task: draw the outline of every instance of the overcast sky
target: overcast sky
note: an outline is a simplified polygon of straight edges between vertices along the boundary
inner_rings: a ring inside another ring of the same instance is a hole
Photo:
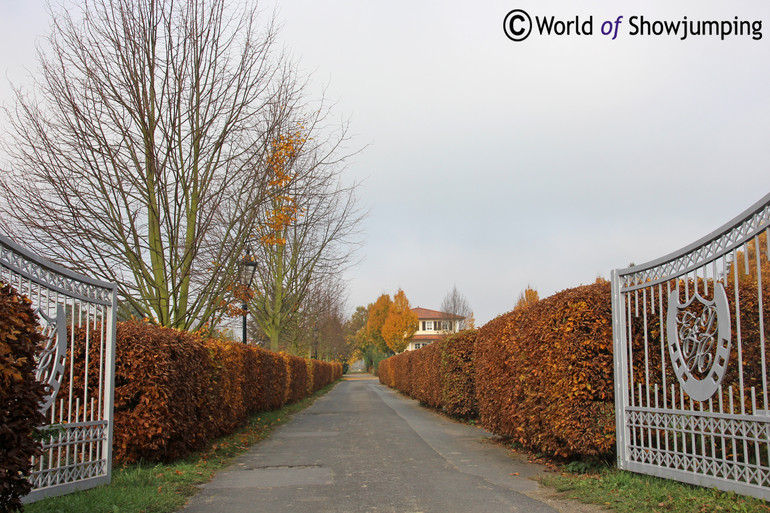
[[[466,295],[479,325],[510,309],[528,283],[544,296],[610,275],[612,269],[650,260],[681,248],[724,224],[770,191],[770,3],[762,1],[583,1],[465,1],[271,0],[262,4],[269,13],[277,2],[282,42],[311,77],[310,95],[325,94],[336,102],[335,115],[350,120],[355,145],[368,147],[348,164],[347,177],[363,181],[359,194],[362,206],[371,210],[363,230],[362,262],[347,273],[351,309],[403,288],[412,305],[436,309],[454,284]],[[25,65],[33,69],[35,36],[47,32],[49,21],[40,1],[0,0],[0,67],[15,83],[26,83]],[[642,15],[648,21],[762,21],[761,40],[750,35],[698,37],[632,35],[632,17],[639,27]],[[507,13],[515,8],[525,10],[533,20],[544,16],[592,22],[593,35],[539,36],[536,27],[524,42],[509,41],[502,28]],[[603,22],[621,17],[616,38],[600,34]],[[9,99],[7,84],[3,80],[0,97]]]

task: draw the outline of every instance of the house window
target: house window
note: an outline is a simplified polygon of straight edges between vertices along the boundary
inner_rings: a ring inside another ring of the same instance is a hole
[[[450,324],[452,324],[448,321],[442,321],[442,330],[446,331],[450,331]]]
[[[415,351],[416,349],[420,349],[422,347],[420,343],[415,343],[414,346]]]
[[[424,321],[423,324],[423,330],[426,331],[431,331],[434,329],[433,325],[433,321]]]

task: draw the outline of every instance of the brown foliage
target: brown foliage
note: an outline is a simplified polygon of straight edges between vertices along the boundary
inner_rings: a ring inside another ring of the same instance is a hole
[[[40,444],[31,437],[36,427],[42,425],[44,419],[39,409],[45,394],[44,387],[35,380],[35,356],[43,339],[37,330],[38,323],[29,301],[8,285],[0,283],[0,511],[13,511],[22,509],[21,498],[30,492],[31,486],[27,479],[31,470],[31,457],[40,454]]]
[[[475,417],[478,413],[478,407],[476,395],[474,367],[474,358],[477,330],[467,330],[448,336],[439,342],[441,350],[441,362],[442,406],[449,414],[460,417]]]
[[[307,364],[309,376],[309,392],[312,393],[316,392],[328,384],[333,382],[342,377],[342,364],[336,362],[332,363],[315,360],[307,360]]]
[[[286,403],[293,403],[301,399],[307,395],[310,387],[309,383],[308,367],[305,359],[298,356],[286,354],[282,354],[286,364],[288,380],[286,388]]]
[[[441,340],[415,351],[406,352],[389,358],[380,363],[378,374],[381,382],[411,396],[430,407],[441,409],[454,416],[474,417],[477,412],[473,363],[474,346],[477,332],[473,330],[467,330],[462,332],[446,336]]]
[[[607,281],[567,290],[494,319],[479,330],[475,358],[479,410],[483,425],[496,433],[511,437],[531,449],[561,456],[580,455],[605,455],[613,451],[615,440],[614,425],[612,333],[610,289]]]
[[[129,463],[139,460],[156,461],[170,461],[202,447],[210,436],[216,436],[234,423],[222,413],[228,407],[222,400],[221,387],[229,385],[224,366],[216,364],[212,356],[225,349],[214,346],[208,349],[202,339],[181,331],[154,326],[136,321],[129,321],[117,325],[115,379],[113,456],[118,462]],[[83,360],[75,359],[81,366]]]
[[[228,434],[244,424],[250,414],[276,409],[306,396],[311,388],[306,361],[300,357],[275,353],[256,347],[213,339],[203,339],[190,333],[134,321],[117,324],[114,450],[114,459],[123,464],[138,461],[168,461],[177,459],[203,447],[211,439]],[[318,389],[341,376],[340,364],[313,361],[317,371]],[[85,362],[83,332],[75,331],[75,365],[81,369]],[[82,390],[82,383],[75,382],[75,390]]]
[[[289,381],[288,369],[281,354],[259,348],[252,347],[251,350],[258,355],[258,367],[257,376],[259,395],[259,401],[256,406],[254,411],[268,411],[280,408],[285,404],[286,398],[286,391]]]

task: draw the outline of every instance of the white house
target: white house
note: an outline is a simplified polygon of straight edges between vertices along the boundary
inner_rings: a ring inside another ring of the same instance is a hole
[[[418,349],[435,341],[450,333],[455,333],[459,331],[460,323],[465,317],[438,311],[418,307],[410,309],[419,316],[418,329],[410,342],[405,349],[408,351]]]

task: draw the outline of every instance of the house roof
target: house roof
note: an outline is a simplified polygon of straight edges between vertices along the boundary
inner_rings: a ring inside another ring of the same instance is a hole
[[[434,335],[415,335],[411,340],[411,342],[432,341],[435,341],[440,339],[447,335],[445,334],[436,334]]]
[[[438,319],[443,320],[452,319],[456,319],[460,320],[465,318],[463,316],[455,315],[448,313],[428,309],[419,307],[410,309],[417,314],[419,320],[429,320]]]

